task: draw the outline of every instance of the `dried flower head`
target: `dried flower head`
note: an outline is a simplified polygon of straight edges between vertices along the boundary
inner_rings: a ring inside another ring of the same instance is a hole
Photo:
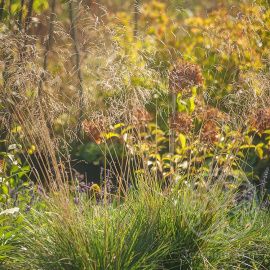
[[[98,144],[100,144],[102,140],[102,133],[105,129],[105,124],[103,120],[96,120],[98,121],[90,120],[84,120],[82,123],[82,128],[84,132],[90,140],[95,142]]]
[[[265,108],[267,109],[262,109],[258,110],[255,114],[252,115],[250,120],[251,124],[251,126],[255,128],[259,131],[262,132],[268,129],[270,129],[270,108]]]
[[[174,130],[178,131],[185,134],[189,133],[192,128],[193,123],[192,119],[190,115],[184,112],[179,112],[172,115],[170,116],[169,120],[170,128]]]
[[[213,107],[208,107],[206,108],[201,108],[199,112],[198,110],[198,115],[201,120],[206,121],[225,121],[229,120],[229,117],[224,113],[217,108]]]
[[[203,142],[212,144],[218,141],[218,139],[220,131],[220,127],[213,121],[209,120],[204,123],[201,130],[201,139]]]
[[[151,114],[143,107],[139,106],[140,107],[134,107],[132,110],[131,120],[132,124],[138,125],[143,124],[144,124],[153,120],[153,118]]]
[[[198,65],[187,62],[182,61],[175,65],[169,76],[169,86],[170,92],[174,93],[178,93],[184,89],[189,88],[193,86],[197,86],[202,85],[203,81],[203,78],[200,67]]]

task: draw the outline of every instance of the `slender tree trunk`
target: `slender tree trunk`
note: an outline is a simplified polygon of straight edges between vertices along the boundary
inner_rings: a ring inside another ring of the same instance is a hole
[[[83,113],[85,110],[85,102],[83,86],[83,81],[81,69],[80,58],[80,53],[77,36],[77,13],[76,15],[77,6],[75,9],[75,4],[78,4],[77,0],[70,0],[69,3],[69,14],[71,26],[71,30],[70,34],[72,38],[75,55],[75,65],[77,74],[78,84],[79,104],[79,119],[77,129],[77,133],[79,134],[81,129],[81,125],[83,117]]]
[[[44,120],[49,131],[49,133],[53,131],[47,112],[48,100],[46,95],[44,95],[43,86],[44,81],[45,83],[48,63],[48,56],[51,49],[53,38],[54,32],[54,28],[55,16],[56,16],[55,12],[56,0],[51,0],[51,10],[49,22],[48,39],[46,40],[45,47],[43,62],[43,70],[40,77],[38,88],[38,96],[40,109],[40,113],[44,116]],[[45,111],[43,108],[45,105]]]
[[[21,32],[22,29],[22,24],[23,14],[24,4],[25,0],[21,0],[20,5],[20,10],[18,16],[18,27]]]
[[[11,20],[12,22],[11,17],[12,19],[11,14],[11,8],[13,0],[9,0],[8,7],[8,14],[9,18],[8,22],[9,30],[11,27]]]
[[[44,82],[46,78],[46,74],[48,63],[48,57],[52,44],[54,32],[55,13],[56,0],[52,0],[51,3],[51,11],[50,15],[49,24],[48,39],[46,40],[45,47],[43,63],[43,72],[42,72],[39,84],[38,91],[39,98],[42,99],[43,91],[43,82]]]
[[[28,5],[27,16],[26,14],[25,25],[25,31],[26,35],[28,33],[32,18],[33,5],[34,1],[35,0],[30,0]]]
[[[5,1],[6,0],[2,0],[0,3],[0,21],[2,21],[4,9]]]
[[[29,29],[31,24],[32,16],[33,6],[34,0],[29,0],[29,3],[27,9],[27,13],[25,21],[24,30],[24,40],[23,45],[20,51],[20,60],[19,67],[22,64],[26,55],[27,50],[28,40]],[[19,23],[22,24],[22,21]],[[21,26],[22,28],[22,25]]]
[[[134,0],[134,37],[137,37],[138,35],[138,28],[139,12],[139,8],[140,0]]]

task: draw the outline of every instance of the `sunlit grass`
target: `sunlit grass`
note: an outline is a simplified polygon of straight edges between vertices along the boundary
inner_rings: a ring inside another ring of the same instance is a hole
[[[162,191],[157,185],[147,184],[141,179],[138,188],[131,190],[124,201],[120,205],[116,200],[106,204],[89,199],[76,204],[64,194],[59,194],[47,199],[45,208],[41,210],[32,210],[31,215],[25,216],[26,223],[21,233],[21,256],[18,260],[15,269],[133,269],[269,269],[269,229],[267,225],[269,221],[268,214],[257,207],[255,203],[251,202],[236,204],[235,199],[235,193],[230,191],[224,192],[220,183],[198,190],[195,186],[183,184],[166,192]]]

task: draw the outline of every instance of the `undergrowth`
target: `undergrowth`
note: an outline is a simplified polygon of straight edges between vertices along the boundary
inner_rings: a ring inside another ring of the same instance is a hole
[[[138,183],[138,188],[130,190],[126,198],[121,202],[115,199],[110,203],[97,203],[93,200],[84,200],[76,205],[66,192],[55,194],[46,200],[42,210],[33,209],[30,215],[24,216],[25,224],[20,234],[21,240],[21,245],[18,251],[22,256],[17,257],[16,264],[9,265],[10,269],[106,269],[269,269],[270,264],[269,257],[269,215],[254,202],[247,202],[237,203],[236,194],[230,191],[224,191],[221,183],[199,188],[191,183],[173,187],[165,192],[155,184],[146,184],[145,180],[141,179]]]

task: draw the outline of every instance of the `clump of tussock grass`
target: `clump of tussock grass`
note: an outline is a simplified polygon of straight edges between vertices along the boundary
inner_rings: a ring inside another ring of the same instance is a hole
[[[93,200],[83,200],[78,204],[74,204],[72,199],[67,192],[54,195],[45,200],[45,210],[32,210],[31,216],[26,217],[26,223],[21,236],[21,257],[17,260],[16,269],[167,269],[269,269],[269,243],[268,214],[252,202],[236,204],[234,192],[224,191],[220,182],[207,187],[196,187],[192,183],[179,185],[166,192],[162,191],[157,185],[140,179],[136,188],[130,189],[127,195],[119,205],[118,199],[109,204],[105,201],[98,203]]]
[[[13,262],[14,254],[19,255],[17,254],[16,254],[16,250],[20,245],[18,234],[21,228],[20,217],[12,216],[11,214],[13,209],[10,210],[4,211],[0,211],[0,236],[1,234],[0,243],[0,269],[6,269],[5,267],[5,263],[8,259],[11,263],[12,260]]]

